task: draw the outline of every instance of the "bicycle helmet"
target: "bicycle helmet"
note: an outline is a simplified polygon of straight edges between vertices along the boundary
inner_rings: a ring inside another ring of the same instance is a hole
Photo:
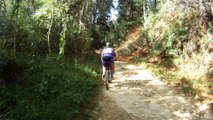
[[[108,41],[106,44],[106,47],[110,47],[110,43]]]

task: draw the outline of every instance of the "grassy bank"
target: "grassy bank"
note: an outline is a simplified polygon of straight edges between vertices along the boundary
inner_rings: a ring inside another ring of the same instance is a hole
[[[21,65],[24,70],[23,74],[18,81],[8,84],[1,91],[0,96],[0,118],[29,120],[32,119],[55,119],[59,120],[74,119],[88,119],[91,115],[91,109],[94,107],[95,103],[93,99],[97,93],[98,89],[98,76],[97,72],[99,65],[97,62],[98,59],[96,55],[91,56],[80,60],[76,59],[68,59],[58,60],[57,57],[52,56],[44,57],[40,57],[22,58],[21,60],[17,61],[19,65]],[[88,62],[81,63],[86,60]]]

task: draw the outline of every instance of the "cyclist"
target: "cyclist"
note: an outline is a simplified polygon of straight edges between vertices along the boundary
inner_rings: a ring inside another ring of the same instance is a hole
[[[103,50],[101,54],[102,68],[102,78],[106,77],[105,76],[105,72],[106,70],[105,65],[108,64],[110,65],[111,73],[111,77],[113,80],[114,76],[114,70],[115,72],[114,63],[116,55],[116,54],[113,48],[110,47],[110,43],[108,42],[107,41],[106,46]]]

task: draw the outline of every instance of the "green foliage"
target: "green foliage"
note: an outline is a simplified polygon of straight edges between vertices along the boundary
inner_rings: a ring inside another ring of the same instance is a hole
[[[91,66],[92,63],[85,65],[82,64],[69,59],[64,59],[59,60],[54,56],[50,56],[48,57],[40,57],[28,58],[27,69],[26,68],[25,82],[13,85],[14,84],[8,85],[4,91],[5,92],[1,92],[0,106],[1,110],[1,118],[12,119],[21,119],[25,120],[34,119],[88,119],[91,114],[90,110],[94,107],[93,96],[95,96],[98,90],[98,76],[96,70],[98,70],[97,66]],[[96,57],[92,55],[93,59]]]
[[[1,6],[0,15],[0,44],[1,52],[5,52],[7,58],[11,55],[15,55],[16,61],[25,71],[24,77],[18,82],[15,82],[6,86],[0,94],[0,119],[88,119],[90,113],[89,107],[93,107],[94,103],[92,99],[96,92],[98,87],[98,80],[97,71],[99,67],[97,56],[90,53],[91,45],[96,36],[93,36],[90,26],[100,26],[93,28],[97,31],[102,30],[97,38],[105,35],[105,28],[109,29],[108,23],[109,14],[105,14],[109,11],[111,1],[108,1],[106,5],[103,0],[100,4],[85,0],[84,2],[74,1],[38,0],[30,1],[17,0],[19,1],[11,1],[3,0]],[[59,53],[66,55],[58,60],[58,56],[51,56],[45,57],[48,52],[47,33],[50,27],[50,21],[53,16],[53,22],[50,33],[50,42],[52,54]],[[0,58],[0,70],[1,78],[6,61],[2,58]],[[90,56],[86,58],[84,57],[75,61],[75,56],[82,57],[83,56]],[[93,14],[97,11],[96,8],[97,4],[99,4],[99,14]],[[101,3],[103,3],[105,7],[104,11],[100,10],[102,8]],[[23,58],[19,54],[26,55]],[[92,18],[97,18],[93,22]],[[69,59],[66,57],[72,57]],[[83,66],[82,63],[86,63]],[[96,40],[101,41],[101,39]]]
[[[137,0],[127,1],[119,0],[118,10],[119,12],[118,22],[122,22],[123,21],[128,22],[137,21],[137,19],[140,19],[143,15],[143,5],[145,5],[146,1],[144,0]]]
[[[210,26],[209,29],[209,31],[212,35],[213,33],[213,26]]]
[[[2,15],[0,21],[0,47],[7,50],[11,52],[22,52],[33,55],[47,54],[49,45],[47,39],[50,38],[50,45],[52,53],[58,53],[67,55],[76,54],[81,54],[90,49],[91,45],[100,44],[105,37],[105,36],[110,29],[108,22],[109,18],[109,12],[112,5],[112,1],[99,1],[95,2],[91,1],[67,1],[45,0],[34,0],[33,2],[25,1],[2,1],[3,8],[2,6],[0,15]],[[98,31],[98,34],[92,32],[94,28],[97,33]],[[54,22],[51,25],[51,19]],[[48,31],[50,32],[48,35]]]
[[[180,25],[176,22],[171,22],[169,26],[169,29],[166,31],[165,36],[166,43],[164,44],[166,48],[168,54],[173,56],[177,56],[176,57],[180,54],[181,54],[179,50],[180,50],[181,44],[186,41],[187,41],[188,37],[188,33],[189,31],[188,27],[182,26]]]
[[[112,26],[113,29],[110,31],[109,35],[108,40],[115,44],[119,44],[119,43],[123,42],[130,28],[131,27],[127,24],[129,23],[121,22],[119,23],[114,23]]]
[[[154,14],[152,13],[151,12],[145,21],[144,26],[145,24],[145,28],[149,33],[148,37],[151,39],[149,41],[153,44],[154,48],[154,50],[157,50],[159,54],[163,52],[167,55],[169,56],[178,57],[182,54],[183,54],[183,45],[189,41],[191,39],[192,39],[190,35],[190,31],[199,31],[199,29],[198,25],[196,25],[197,20],[195,19],[197,16],[197,11],[195,8],[191,7],[187,7],[188,2],[186,5],[182,3],[169,1],[167,2],[162,2],[160,6],[159,7],[159,11]],[[184,6],[186,9],[179,8],[180,5]]]

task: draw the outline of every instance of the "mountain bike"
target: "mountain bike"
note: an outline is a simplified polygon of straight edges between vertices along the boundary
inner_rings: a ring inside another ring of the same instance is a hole
[[[109,90],[109,84],[111,81],[111,73],[110,64],[106,64],[104,65],[106,70],[105,73],[105,82],[106,90]]]

